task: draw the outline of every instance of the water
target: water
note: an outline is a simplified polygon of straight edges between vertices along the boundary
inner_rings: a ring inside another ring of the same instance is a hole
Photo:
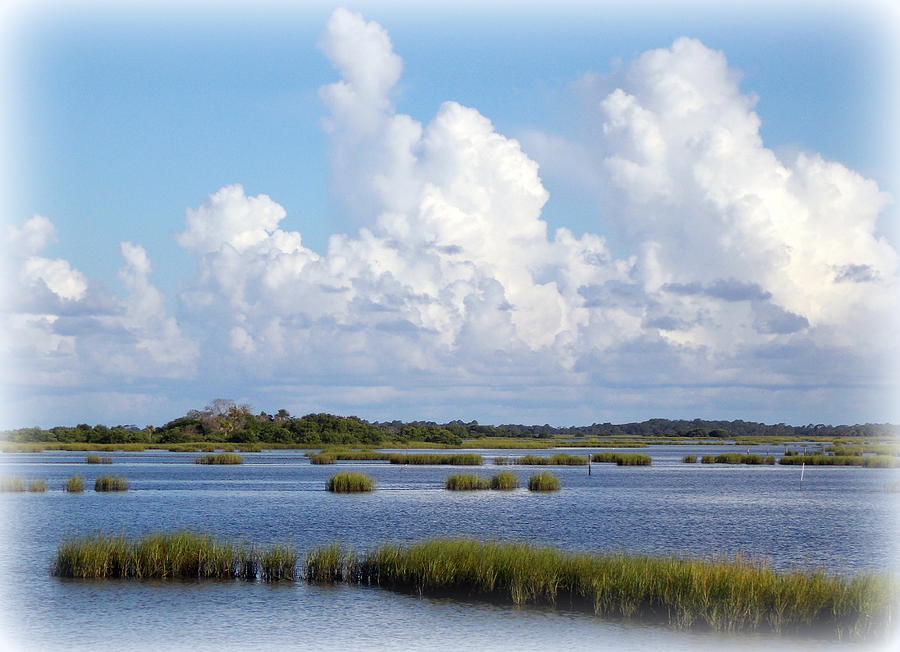
[[[594,464],[589,477],[586,467],[550,467],[562,479],[563,491],[536,495],[522,489],[510,492],[446,492],[443,480],[460,467],[390,465],[383,462],[344,462],[333,465],[310,466],[300,450],[245,453],[243,466],[194,465],[196,454],[163,452],[112,453],[113,465],[84,465],[85,453],[52,451],[1,455],[0,475],[47,479],[51,490],[43,494],[0,494],[5,543],[0,556],[8,647],[27,650],[418,649],[457,649],[462,645],[484,649],[645,649],[654,645],[669,649],[822,649],[822,642],[675,632],[662,627],[607,622],[582,613],[410,596],[369,588],[226,582],[65,581],[49,576],[48,568],[60,539],[99,531],[134,536],[152,531],[185,528],[263,544],[286,541],[301,550],[337,540],[361,550],[385,541],[412,541],[444,535],[538,542],[573,550],[707,556],[741,554],[765,558],[780,569],[811,565],[838,573],[898,571],[896,497],[882,489],[900,478],[898,470],[845,467],[808,467],[801,484],[799,467],[691,465],[680,463],[684,454],[747,449],[728,446],[660,446],[640,450],[653,456],[652,467],[620,467]],[[371,494],[335,495],[324,490],[325,480],[337,470],[362,470],[375,477],[377,490]],[[107,473],[124,474],[131,484],[127,493],[106,494],[90,491],[95,477]],[[527,452],[478,450],[489,464],[466,470],[488,475],[500,469],[490,464],[492,457]],[[89,490],[80,495],[61,492],[62,482],[80,472]],[[523,483],[536,467],[501,467],[516,472]],[[829,643],[841,651],[873,647]]]

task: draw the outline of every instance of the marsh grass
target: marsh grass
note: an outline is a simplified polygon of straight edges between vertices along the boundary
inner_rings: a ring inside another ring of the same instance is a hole
[[[557,443],[552,440],[547,439],[525,438],[484,437],[482,438],[465,439],[462,444],[461,448],[500,449],[547,449],[556,447]]]
[[[848,578],[830,576],[818,571],[777,573],[763,561],[662,558],[619,554],[606,556],[572,553],[520,543],[488,543],[465,539],[437,539],[411,545],[383,545],[355,561],[337,545],[310,554],[307,559],[328,558],[337,570],[330,570],[322,581],[338,581],[343,576],[350,581],[423,594],[459,594],[493,599],[504,598],[516,605],[535,604],[560,605],[588,610],[599,616],[664,622],[678,629],[697,628],[725,632],[771,631],[788,633],[817,632],[844,638],[864,638],[890,632],[892,607],[898,596],[895,581],[871,574]]]
[[[593,454],[591,457],[592,462],[605,463],[614,463],[619,466],[648,466],[652,464],[652,458],[648,455],[635,453],[599,452]]]
[[[683,456],[682,461],[684,463],[696,463],[697,461],[697,456],[693,454],[690,454]]]
[[[326,485],[327,490],[336,493],[348,493],[369,492],[374,490],[374,480],[369,476],[365,474],[356,472],[340,472],[331,476]]]
[[[489,480],[476,474],[468,473],[462,473],[458,474],[453,474],[447,477],[445,483],[445,489],[455,491],[487,490],[490,489],[491,484]]]
[[[332,449],[324,449],[320,452],[309,452],[305,454],[310,460],[310,464],[331,464],[336,461],[382,461],[389,460],[392,454],[373,450],[350,450]]]
[[[126,491],[129,487],[127,480],[124,476],[108,475],[103,475],[96,478],[94,488],[95,492],[107,492]]]
[[[893,468],[900,465],[900,460],[894,456],[888,455],[840,456],[835,455],[795,455],[782,457],[778,462],[783,465],[799,465],[803,464],[810,465],[843,466],[857,466],[869,468]]]
[[[588,460],[586,455],[575,455],[564,453],[558,453],[548,457],[537,455],[525,455],[517,459],[515,463],[519,465],[556,465],[577,466],[586,465]]]
[[[553,474],[548,472],[540,472],[531,475],[528,482],[528,489],[531,491],[555,491],[561,489],[561,484],[559,478]]]
[[[38,493],[47,491],[47,481],[43,479],[34,479],[29,482],[28,487],[28,492]]]
[[[212,465],[232,465],[243,464],[243,457],[240,455],[232,453],[219,453],[217,454],[211,454],[195,458],[194,462],[197,464]]]
[[[494,457],[493,461],[494,465],[510,465],[515,464],[515,459],[509,456],[497,456],[499,457]]]
[[[474,466],[483,464],[483,459],[480,455],[472,453],[461,453],[449,454],[427,453],[408,454],[392,453],[388,458],[391,464],[430,465],[449,465]]]
[[[99,534],[87,538],[68,540],[60,544],[51,571],[56,576],[86,579],[121,578],[148,579],[240,579],[253,580],[260,576],[263,581],[276,581],[284,579],[295,579],[297,554],[289,547],[281,544],[259,551],[250,545],[218,541],[210,536],[181,531],[183,532],[150,534],[137,540],[128,540],[121,536],[110,536]]]
[[[101,456],[92,454],[87,456],[85,460],[86,464],[112,464],[112,457],[108,456]]]
[[[758,454],[732,453],[725,453],[714,455],[703,455],[701,459],[701,463],[706,464],[721,464],[744,465],[774,465],[776,460],[774,456],[765,456]]]
[[[24,492],[26,489],[25,483],[23,479],[19,477],[4,477],[0,479],[0,492]]]
[[[328,453],[308,453],[307,456],[309,460],[310,464],[316,465],[335,464],[335,455]]]
[[[76,474],[67,480],[63,485],[64,491],[74,493],[79,493],[84,491],[84,480],[80,475]]]
[[[518,478],[514,473],[507,471],[503,471],[493,475],[490,479],[490,488],[494,490],[510,490],[518,488]]]
[[[312,583],[334,583],[351,579],[352,569],[355,565],[353,552],[337,544],[321,546],[307,553],[305,560],[305,578]]]

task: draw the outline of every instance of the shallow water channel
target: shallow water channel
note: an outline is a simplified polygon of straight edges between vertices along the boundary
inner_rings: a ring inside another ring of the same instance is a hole
[[[159,451],[102,453],[113,457],[113,465],[86,465],[84,452],[0,453],[0,475],[48,480],[47,493],[0,494],[3,540],[0,556],[5,645],[13,650],[451,650],[463,646],[483,650],[582,650],[605,648],[623,650],[892,649],[892,642],[854,644],[763,636],[728,636],[609,621],[588,615],[543,607],[518,608],[466,599],[432,599],[371,588],[311,586],[301,582],[272,585],[245,582],[73,581],[50,577],[48,569],[61,539],[98,532],[135,536],[158,530],[187,529],[260,544],[287,542],[301,551],[336,540],[362,550],[387,541],[411,542],[434,536],[460,536],[545,543],[571,550],[707,556],[743,554],[767,559],[778,568],[815,567],[834,573],[899,571],[897,497],[883,489],[900,478],[900,470],[847,467],[807,467],[801,483],[799,467],[682,464],[683,454],[747,450],[747,446],[655,446],[637,451],[654,457],[650,468],[593,464],[591,476],[585,467],[494,467],[493,457],[552,452],[473,450],[485,456],[485,467],[404,466],[378,462],[339,462],[333,465],[310,465],[301,450],[245,453],[242,466],[194,465],[196,454]],[[561,477],[563,490],[546,494],[518,491],[448,492],[442,488],[447,474],[469,470],[488,476],[498,470],[513,470],[524,484],[532,471],[549,470]],[[362,470],[376,478],[375,493],[336,496],[324,490],[326,479],[337,470]],[[108,472],[127,476],[131,488],[126,493],[94,493],[93,478]],[[81,495],[62,492],[62,482],[77,472],[84,477],[87,490]],[[774,447],[754,446],[752,452],[778,452]],[[584,454],[598,449],[577,449],[569,452]]]

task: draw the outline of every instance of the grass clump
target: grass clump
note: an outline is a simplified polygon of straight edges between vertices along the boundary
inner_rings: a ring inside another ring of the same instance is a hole
[[[124,476],[108,475],[103,475],[96,478],[94,488],[95,491],[100,492],[107,492],[126,491],[129,487],[127,480]]]
[[[339,493],[348,493],[369,492],[374,490],[374,480],[369,476],[365,474],[356,472],[340,472],[331,476],[326,485],[328,491]]]
[[[533,473],[528,482],[528,489],[531,491],[553,491],[558,490],[562,487],[559,478],[550,472]]]
[[[758,631],[827,633],[842,638],[863,638],[890,633],[892,604],[897,598],[897,586],[887,578],[871,575],[843,578],[816,572],[777,573],[765,562],[647,557],[643,556],[579,554],[525,544],[484,542],[466,539],[435,539],[411,545],[382,545],[359,560],[341,563],[349,580],[423,594],[456,592],[488,598],[505,597],[515,605],[563,603],[588,610],[597,615],[661,621],[680,629],[695,627],[723,632]]]
[[[690,454],[683,456],[682,461],[684,463],[696,463],[697,461],[697,456],[693,454]]]
[[[449,475],[445,482],[445,489],[455,491],[486,490],[490,488],[490,481],[487,479],[472,473],[462,473]]]
[[[732,453],[734,452],[714,455],[703,455],[700,463],[707,464],[758,465],[767,464],[765,465],[775,465],[775,456],[765,456],[758,454]]]
[[[497,456],[499,457],[494,457],[493,462],[496,465],[511,465],[516,463],[513,457],[507,456]]]
[[[46,492],[47,488],[47,484],[46,480],[42,479],[34,479],[29,482],[28,487],[28,492]]]
[[[261,579],[266,582],[274,582],[286,580],[295,580],[297,573],[297,562],[298,556],[295,550],[289,546],[282,544],[276,544],[261,553],[259,559],[259,564]]]
[[[102,456],[93,454],[86,456],[85,460],[87,464],[112,464],[112,456]]]
[[[510,490],[518,488],[518,478],[514,473],[507,471],[502,471],[492,476],[490,480],[490,488],[496,490]]]
[[[0,479],[0,492],[25,492],[25,483],[23,479],[19,477],[5,477]]]
[[[194,462],[197,464],[214,465],[235,465],[243,463],[243,457],[239,454],[225,452],[227,453],[222,453],[206,455],[195,458]]]
[[[79,493],[84,491],[84,480],[80,475],[76,474],[71,477],[64,483],[63,487],[66,492]]]
[[[619,466],[648,466],[652,464],[652,458],[648,455],[636,453],[599,452],[593,454],[591,457],[592,462],[605,463],[614,463]]]
[[[550,465],[550,458],[545,456],[530,454],[518,458],[515,463],[519,465]]]
[[[306,554],[305,565],[305,576],[308,582],[315,583],[332,583],[345,581],[350,579],[350,569],[353,565],[353,552],[343,548],[339,543],[325,546],[321,546]]]
[[[325,453],[312,453],[307,455],[311,464],[317,465],[334,464],[335,462],[335,456],[331,454]]]
[[[390,464],[432,465],[453,465],[474,466],[483,464],[483,459],[480,455],[472,453],[441,454],[435,453],[401,454],[395,453],[389,455]]]
[[[782,457],[778,462],[783,465],[799,465],[803,464],[810,465],[843,466],[857,466],[869,468],[893,468],[900,465],[898,458],[888,455],[871,455],[849,456],[827,455],[795,455]]]

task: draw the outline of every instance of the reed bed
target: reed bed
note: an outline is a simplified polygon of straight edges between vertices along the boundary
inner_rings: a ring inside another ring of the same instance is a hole
[[[255,580],[258,576],[264,581],[276,581],[284,579],[295,580],[297,555],[290,547],[280,544],[260,551],[248,545],[218,541],[210,536],[183,531],[183,532],[150,534],[137,540],[128,540],[121,536],[108,536],[101,533],[91,537],[69,540],[60,544],[52,569],[53,574],[62,577],[86,579],[122,578],[145,579],[238,579]]]
[[[488,479],[472,473],[461,473],[459,474],[453,474],[447,477],[445,483],[445,489],[455,491],[487,490],[491,488],[491,483]]]
[[[665,558],[619,554],[609,555],[578,554],[528,544],[484,542],[467,539],[434,539],[411,545],[381,545],[358,560],[335,544],[307,555],[307,576],[310,581],[346,581],[421,594],[457,594],[509,601],[516,605],[549,604],[587,610],[598,616],[662,622],[679,629],[697,628],[725,632],[775,631],[781,633],[812,633],[859,639],[890,633],[892,608],[898,596],[896,582],[880,576],[862,575],[851,578],[829,576],[820,571],[778,573],[763,561]]]
[[[370,492],[374,490],[374,480],[366,474],[354,472],[340,472],[331,476],[326,485],[327,490],[336,493],[349,493]]]
[[[243,456],[233,453],[219,453],[217,454],[211,454],[195,458],[194,462],[197,464],[212,465],[234,465],[243,464]]]
[[[77,474],[67,480],[63,485],[64,491],[72,493],[80,493],[84,491],[85,484],[83,478]]]
[[[595,448],[647,448],[649,444],[640,442],[625,440],[603,440],[591,439],[593,440],[575,441],[559,441],[557,446],[567,448],[572,447],[587,448],[585,447]],[[652,443],[661,443],[655,441]]]
[[[19,477],[4,477],[0,479],[0,492],[23,492],[27,489],[24,480]]]
[[[28,487],[28,492],[39,493],[47,491],[47,481],[43,479],[34,479],[29,482]]]
[[[548,472],[540,472],[531,475],[528,482],[528,489],[531,491],[555,491],[561,489],[561,484],[559,478],[553,474]]]
[[[548,457],[529,454],[516,459],[514,463],[520,465],[562,465],[575,466],[586,465],[588,462],[588,455],[575,455],[564,453],[558,453]]]
[[[591,456],[592,462],[605,463],[614,463],[618,466],[648,466],[652,464],[652,458],[648,455],[636,453],[597,452]]]
[[[518,488],[518,478],[514,473],[507,471],[503,471],[493,475],[490,480],[490,488],[494,490],[510,490]]]
[[[317,465],[334,464],[336,460],[334,454],[326,453],[308,453],[307,456],[309,460],[310,464]]]
[[[129,486],[127,479],[123,476],[109,475],[103,475],[96,478],[94,488],[95,492],[109,492],[126,491]]]
[[[682,462],[685,463],[696,463],[697,461],[697,456],[693,454],[689,454],[682,457]]]
[[[810,465],[843,466],[857,466],[869,468],[893,468],[900,465],[900,460],[894,456],[884,455],[849,456],[827,455],[795,455],[780,458],[779,463],[783,465],[799,465],[803,464]]]
[[[730,453],[724,453],[715,455],[703,455],[700,462],[704,464],[709,464],[756,465],[775,465],[775,456],[765,456],[758,454]]]
[[[112,464],[112,457],[108,456],[102,456],[93,454],[86,456],[85,462],[88,464]]]
[[[349,461],[385,461],[390,459],[391,454],[389,453],[371,450],[353,450],[349,451],[342,451],[330,453],[336,460]]]
[[[480,438],[464,439],[461,448],[468,448],[493,449],[547,449],[556,447],[559,443],[546,439],[524,438],[484,437]]]
[[[825,452],[829,452],[839,456],[874,454],[879,455],[889,455],[900,456],[900,445],[896,444],[885,444],[865,444],[857,445],[835,444],[824,448]]]
[[[397,453],[389,454],[389,460],[391,464],[430,465],[446,465],[475,466],[484,464],[481,455],[471,453],[441,454],[433,453],[401,454]]]
[[[500,456],[492,458],[494,465],[511,465],[515,464],[515,458],[508,456]]]

